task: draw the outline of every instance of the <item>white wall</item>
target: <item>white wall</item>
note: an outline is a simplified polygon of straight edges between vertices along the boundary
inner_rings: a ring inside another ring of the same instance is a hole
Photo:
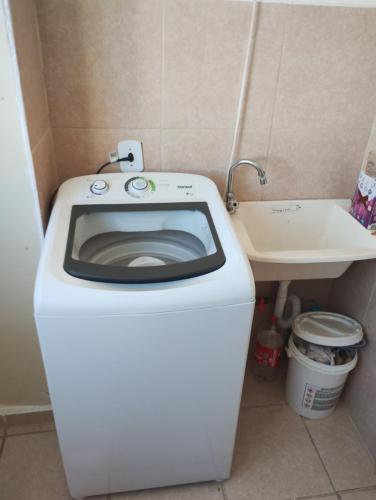
[[[1,250],[0,257],[0,414],[11,406],[30,405],[42,405],[48,403],[47,391],[39,348],[33,318],[33,289],[35,273],[43,239],[42,226],[34,178],[31,155],[27,135],[25,118],[22,101],[7,1],[0,0],[0,246]]]

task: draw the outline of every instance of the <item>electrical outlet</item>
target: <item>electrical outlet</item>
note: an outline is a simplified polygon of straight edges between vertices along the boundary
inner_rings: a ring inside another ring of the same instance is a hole
[[[119,158],[123,158],[128,156],[131,152],[135,158],[132,162],[128,161],[119,162],[119,166],[121,171],[126,172],[142,172],[144,168],[143,162],[143,158],[142,143],[138,141],[134,140],[129,140],[118,143],[118,152]]]

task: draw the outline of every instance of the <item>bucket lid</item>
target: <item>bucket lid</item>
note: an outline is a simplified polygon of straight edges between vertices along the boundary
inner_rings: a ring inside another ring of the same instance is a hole
[[[307,312],[296,317],[293,323],[293,333],[304,340],[315,344],[334,347],[347,346],[355,344],[362,340],[363,336],[362,326],[356,321],[344,315],[328,312]]]

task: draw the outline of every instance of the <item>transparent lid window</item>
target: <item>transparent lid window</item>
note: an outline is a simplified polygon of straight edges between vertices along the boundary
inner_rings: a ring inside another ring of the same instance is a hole
[[[163,204],[164,210],[157,205],[148,205],[149,209],[144,205],[127,205],[115,206],[107,205],[81,206],[73,207],[70,232],[64,269],[69,273],[86,279],[95,279],[94,273],[100,281],[112,281],[127,282],[126,279],[136,279],[136,268],[143,268],[139,273],[140,282],[147,282],[148,269],[151,281],[164,281],[166,277],[171,276],[177,279],[184,276],[184,270],[188,276],[202,274],[210,271],[219,255],[224,263],[224,257],[216,231],[206,203],[180,204],[191,208],[176,208],[176,204]],[[197,271],[190,265],[182,268],[182,264],[197,263]],[[75,271],[81,262],[79,276]],[[159,279],[154,278],[159,267]],[[174,209],[169,209],[169,205],[174,205]],[[207,264],[209,271],[204,271]],[[106,267],[108,280],[106,279]]]

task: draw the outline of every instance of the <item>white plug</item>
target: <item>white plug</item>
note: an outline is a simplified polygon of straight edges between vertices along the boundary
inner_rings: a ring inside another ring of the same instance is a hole
[[[122,172],[142,172],[144,168],[143,162],[143,158],[142,143],[138,141],[134,140],[129,140],[118,143],[118,158],[125,158],[131,153],[134,157],[133,161],[123,161],[119,162],[119,167]]]

